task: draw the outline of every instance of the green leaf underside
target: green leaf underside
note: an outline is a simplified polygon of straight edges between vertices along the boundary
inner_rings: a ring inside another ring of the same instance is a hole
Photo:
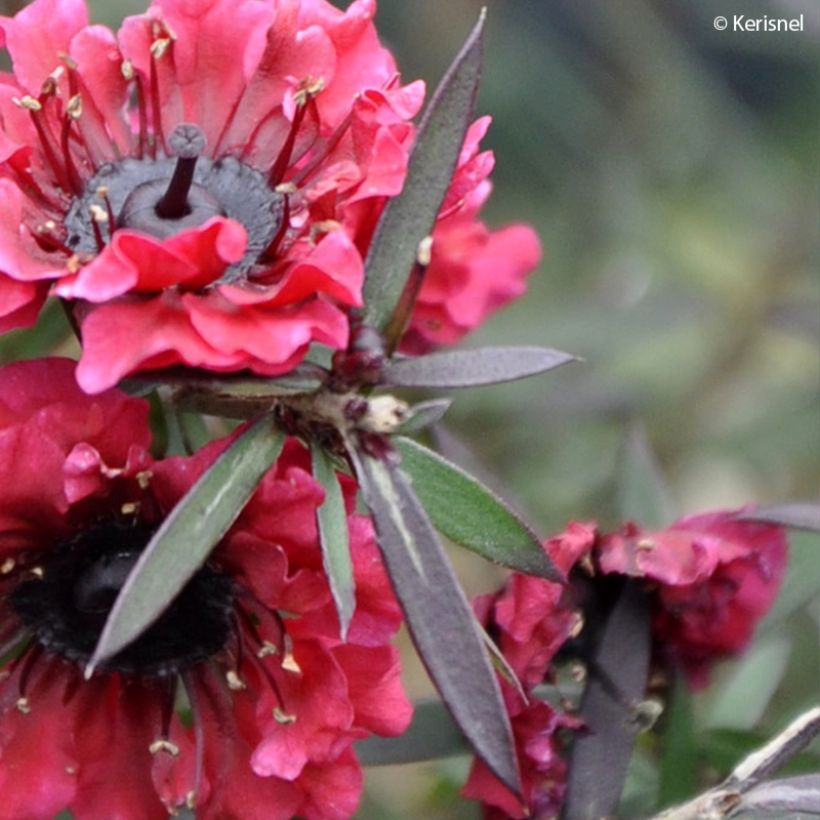
[[[660,528],[669,524],[674,518],[669,492],[655,456],[650,447],[644,428],[640,426],[633,426],[628,430],[623,442],[619,459],[618,505],[621,519],[634,521],[649,529]]]
[[[109,615],[89,666],[93,668],[128,645],[156,620],[202,564],[238,516],[264,475],[279,456],[285,440],[284,433],[276,428],[272,419],[266,415],[240,434],[202,475],[167,517],[142,554],[122,588]]]
[[[567,820],[584,820],[615,815],[624,784],[637,730],[630,720],[629,705],[636,705],[643,699],[648,675],[650,650],[649,607],[646,595],[635,582],[627,581],[608,619],[595,654],[595,664],[590,669],[581,707],[581,715],[589,730],[588,734],[579,735],[573,742],[563,818]],[[612,691],[613,686],[617,688],[618,695]]]
[[[402,456],[402,470],[411,478],[415,492],[436,528],[449,539],[493,562],[528,574],[540,576],[558,582],[563,578],[541,545],[537,537],[515,513],[488,488],[456,465],[429,449],[410,439],[398,436],[394,441]]]
[[[481,70],[484,15],[483,11],[461,50],[442,79],[423,115],[409,160],[407,176],[401,194],[389,200],[378,223],[365,264],[364,303],[364,322],[382,331],[388,326],[416,261],[419,245],[431,232],[453,175],[467,130],[472,120]]]
[[[390,360],[382,373],[382,382],[387,385],[405,387],[451,388],[462,388],[502,383],[534,376],[576,360],[572,355],[552,348],[528,346],[505,347],[501,346],[459,351],[451,351],[410,358]]]
[[[333,461],[319,444],[311,442],[312,474],[325,490],[325,499],[316,512],[324,565],[339,618],[341,636],[344,641],[355,607],[355,583],[349,545],[348,525],[343,495]]]
[[[794,502],[777,505],[762,506],[738,516],[743,520],[750,520],[778,524],[785,527],[820,532],[820,504]]]
[[[665,710],[664,740],[660,770],[659,805],[663,808],[681,802],[695,792],[697,785],[698,762],[702,759],[695,735],[695,726],[691,692],[682,673],[678,672],[673,680],[668,704]]]
[[[473,614],[433,528],[404,473],[394,464],[377,459],[352,446],[350,451],[364,497],[373,517],[381,550],[397,596],[403,609],[411,636],[432,680],[464,735],[492,772],[514,793],[520,795],[521,790],[511,730],[497,679]]]

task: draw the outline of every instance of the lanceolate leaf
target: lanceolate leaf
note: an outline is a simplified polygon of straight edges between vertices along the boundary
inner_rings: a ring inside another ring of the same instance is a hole
[[[529,574],[542,576],[551,580],[562,580],[561,573],[556,569],[536,536],[507,505],[476,479],[438,454],[410,439],[399,437],[394,440],[402,456],[402,469],[412,479],[415,492],[436,528],[454,542],[467,548],[498,564]]]
[[[393,386],[446,388],[460,388],[501,383],[533,376],[575,360],[572,355],[551,348],[522,346],[518,347],[489,347],[473,350],[445,352],[410,358],[393,360],[387,363],[383,372],[382,383]]]
[[[777,505],[759,507],[741,515],[740,519],[759,521],[782,525],[786,527],[820,532],[820,504],[794,502]]]
[[[465,136],[473,115],[481,68],[484,12],[480,18],[434,94],[421,121],[409,162],[407,177],[401,195],[390,200],[379,221],[365,264],[364,305],[364,322],[383,331],[388,326],[416,261],[420,244],[431,232],[456,166]]]
[[[341,636],[344,641],[355,607],[355,590],[352,561],[350,557],[347,517],[342,492],[333,462],[321,446],[313,442],[311,446],[312,467],[314,477],[325,489],[325,500],[317,510],[317,519],[324,564],[339,618]]]
[[[572,747],[567,793],[563,816],[564,820],[585,820],[615,815],[625,779],[637,731],[637,721],[632,720],[631,710],[643,700],[647,680],[650,648],[649,609],[646,595],[634,581],[628,581],[606,623],[591,666],[581,706],[581,715],[590,732],[576,738]]]
[[[463,592],[454,575],[434,530],[405,475],[394,463],[375,458],[351,446],[351,453],[366,502],[374,518],[378,539],[396,594],[403,608],[411,635],[432,679],[462,732],[493,773],[517,795],[521,791],[511,729],[503,703],[499,686],[476,622]]]
[[[156,620],[201,565],[238,516],[266,472],[276,460],[284,444],[284,434],[275,427],[271,417],[265,416],[239,435],[198,480],[167,517],[147,546],[126,580],[109,615],[89,666],[93,668],[128,645]]]

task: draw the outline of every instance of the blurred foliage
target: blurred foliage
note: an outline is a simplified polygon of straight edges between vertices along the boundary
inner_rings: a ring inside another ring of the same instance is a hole
[[[489,7],[486,65],[479,108],[495,117],[487,143],[496,151],[495,193],[486,213],[493,225],[523,219],[538,227],[546,254],[525,298],[488,322],[468,343],[544,343],[583,356],[586,362],[528,382],[460,393],[447,420],[545,532],[561,529],[569,518],[596,518],[607,526],[617,522],[616,462],[625,431],[636,419],[643,423],[680,513],[815,496],[820,485],[818,395],[820,384],[820,287],[818,283],[817,102],[820,7],[815,0],[620,0],[449,0],[382,0],[377,21],[385,41],[394,49],[406,81],[420,76],[434,85],[485,2]],[[683,796],[664,769],[676,758],[698,785],[714,783],[742,756],[812,703],[820,695],[820,543],[803,533],[793,539],[793,559],[784,591],[749,653],[717,670],[712,687],[670,710],[661,743],[643,745],[635,759],[624,806],[627,816],[654,809],[653,803]],[[473,818],[477,811],[455,799],[468,761],[456,760],[373,771],[361,818]],[[35,356],[54,349],[76,355],[62,311],[53,304],[36,328],[0,339],[2,360]],[[741,33],[713,30],[713,16],[741,11],[751,17],[804,15],[805,32]],[[91,0],[93,18],[111,25],[143,7],[131,0]],[[497,572],[456,556],[469,587],[485,589],[498,582]],[[425,691],[422,673],[408,656],[408,678],[413,691]],[[820,766],[818,744],[795,765]]]

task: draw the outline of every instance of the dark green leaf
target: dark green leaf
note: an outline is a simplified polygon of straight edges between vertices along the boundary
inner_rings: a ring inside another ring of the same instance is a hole
[[[820,532],[820,504],[794,502],[776,505],[758,507],[740,515],[739,519],[772,523],[791,528]]]
[[[572,355],[548,347],[489,347],[473,350],[441,352],[418,357],[390,360],[383,370],[382,382],[387,385],[409,387],[460,388],[501,383],[533,376],[576,360]]]
[[[665,715],[665,722],[663,730],[663,748],[660,775],[659,803],[662,808],[683,801],[694,793],[697,783],[697,774],[701,751],[695,737],[694,730],[695,726],[692,708],[692,698],[688,685],[680,672],[674,679]]]
[[[650,621],[647,595],[636,582],[628,580],[608,619],[594,656],[581,706],[581,715],[590,732],[576,738],[572,746],[568,784],[563,817],[567,820],[586,820],[614,815],[621,795],[638,728],[636,721],[632,720],[631,710],[642,701],[646,687],[650,649]]]
[[[618,490],[619,513],[622,519],[635,521],[647,528],[660,528],[670,523],[674,517],[668,491],[659,466],[647,439],[643,426],[633,426],[628,431],[624,439],[620,455]]]
[[[456,465],[429,449],[410,439],[399,437],[394,441],[402,456],[402,469],[411,478],[416,494],[433,522],[435,527],[452,541],[467,548],[496,563],[528,574],[541,576],[556,581],[562,580],[562,576],[552,562],[536,536],[507,505],[489,489]]]
[[[409,161],[407,176],[401,194],[388,202],[378,223],[365,264],[364,305],[364,322],[384,332],[390,323],[411,272],[416,263],[420,243],[431,234],[438,213],[451,181],[468,127],[472,119],[482,63],[482,35],[485,16],[483,12],[461,50],[439,84],[422,118]]]
[[[284,443],[284,434],[276,428],[271,417],[263,417],[240,434],[202,475],[165,520],[143,552],[123,586],[108,617],[89,666],[93,668],[131,643],[162,613],[201,565],[238,516],[266,472],[276,460]]]
[[[414,704],[414,713],[411,725],[401,736],[393,738],[370,737],[357,743],[355,748],[362,765],[387,765],[411,763],[437,759],[453,755],[466,753],[470,750],[466,740],[441,700],[430,700]]]
[[[351,446],[351,453],[365,500],[372,513],[381,550],[397,596],[405,614],[410,633],[430,676],[457,723],[477,753],[497,777],[517,795],[521,791],[512,735],[497,679],[472,612],[434,531],[406,476],[394,463],[395,453],[387,462]]]
[[[355,586],[352,563],[350,554],[347,517],[342,492],[333,462],[320,445],[312,441],[311,448],[313,475],[325,490],[325,501],[317,508],[317,519],[324,564],[339,618],[341,636],[344,641],[355,607]]]

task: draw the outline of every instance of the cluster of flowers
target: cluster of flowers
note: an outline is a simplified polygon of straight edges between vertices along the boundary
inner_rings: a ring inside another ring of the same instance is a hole
[[[503,692],[512,723],[524,786],[524,806],[494,777],[480,760],[475,761],[464,793],[485,803],[489,818],[554,817],[560,809],[565,789],[566,764],[557,731],[583,728],[575,716],[558,711],[535,695],[534,688],[551,678],[557,653],[584,627],[583,594],[576,594],[576,581],[595,592],[596,584],[629,577],[639,579],[652,601],[652,643],[659,665],[680,667],[694,689],[707,685],[712,664],[741,651],[750,642],[755,626],[775,600],[786,566],[787,542],[783,527],[741,519],[745,509],[688,516],[659,531],[649,531],[630,521],[615,533],[601,533],[595,523],[572,522],[564,532],[545,541],[544,548],[571,581],[565,586],[516,572],[498,593],[481,597],[474,603],[478,617],[494,637],[521,684],[521,690],[504,681]]]
[[[362,778],[351,743],[372,732],[391,735],[406,729],[412,711],[400,684],[398,656],[389,644],[401,618],[366,518],[353,514],[355,483],[343,477],[356,585],[356,614],[343,641],[322,564],[315,515],[325,493],[312,478],[306,448],[292,440],[209,561],[150,630],[86,681],[83,673],[119,587],[164,517],[228,443],[220,440],[187,458],[151,459],[147,404],[111,389],[125,374],[177,365],[274,376],[294,368],[314,342],[338,349],[347,346],[353,312],[362,305],[363,260],[386,200],[401,192],[424,83],[402,84],[393,58],[376,37],[373,0],[356,0],[344,13],[323,0],[156,0],[145,13],[126,19],[118,33],[90,23],[83,0],[36,0],[12,18],[0,17],[0,37],[14,65],[0,86],[0,331],[32,325],[49,295],[61,298],[81,342],[81,361],[50,360],[12,365],[0,371],[0,441],[4,464],[0,527],[0,788],[3,817],[50,818],[66,807],[77,817],[164,817],[186,803],[203,818],[349,817],[358,803]],[[402,346],[413,353],[456,340],[493,310],[521,293],[541,251],[533,230],[522,224],[491,232],[477,215],[491,188],[492,153],[478,148],[490,122],[485,116],[470,127],[433,235],[432,259]]]
[[[0,332],[33,324],[48,296],[61,298],[82,344],[79,364],[58,358],[13,364],[0,370],[0,817],[50,818],[67,807],[76,818],[161,818],[187,804],[202,818],[343,818],[354,814],[363,782],[352,744],[371,733],[399,735],[411,720],[392,637],[402,621],[366,517],[354,514],[356,483],[342,476],[356,585],[356,613],[343,640],[323,565],[315,516],[325,493],[312,477],[306,447],[292,439],[207,563],[147,632],[86,679],[84,672],[110,608],[126,577],[164,518],[231,440],[215,441],[188,457],[152,458],[147,404],[114,388],[129,373],[178,366],[275,376],[293,369],[314,343],[344,350],[361,299],[365,257],[384,204],[402,190],[424,84],[404,84],[373,26],[374,0],[355,0],[344,13],[323,0],[155,0],[146,13],[126,19],[118,33],[89,23],[83,0],[36,0],[12,18],[0,17],[0,39],[15,69],[0,81]],[[656,637],[699,683],[716,655],[740,649],[777,588],[786,549],[780,531],[719,515],[683,520],[658,534],[630,525],[610,536],[579,523],[545,545],[559,568],[639,576],[654,587]],[[492,232],[477,216],[489,193],[493,154],[478,148],[490,119],[473,123],[433,233],[432,257],[401,348],[411,354],[453,342],[521,292],[540,255],[538,239],[524,224]],[[559,807],[565,768],[553,732],[576,722],[528,694],[548,676],[553,657],[577,628],[580,614],[566,587],[515,574],[500,594],[478,600],[475,611],[498,640],[524,690],[502,683],[519,750],[528,807],[523,807],[477,762],[465,791],[508,816],[540,816]]]

